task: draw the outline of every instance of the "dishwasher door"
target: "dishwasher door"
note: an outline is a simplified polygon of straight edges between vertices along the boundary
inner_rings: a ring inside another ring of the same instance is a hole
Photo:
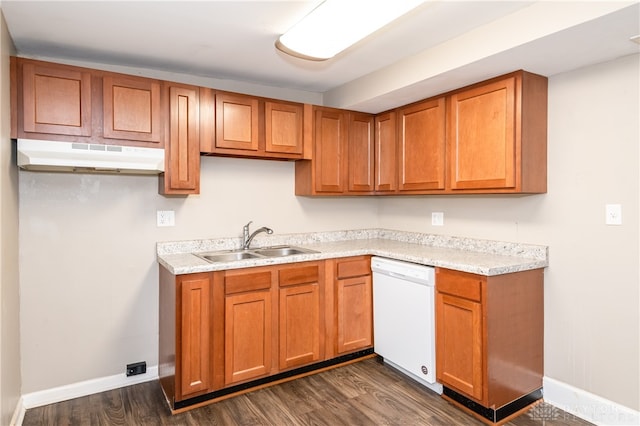
[[[386,362],[434,391],[441,393],[441,385],[436,383],[435,368],[435,298],[434,279],[432,278],[426,282],[413,282],[406,279],[395,269],[393,276],[386,274],[382,264],[382,270],[376,268],[373,272],[374,334],[375,352],[384,358]],[[422,267],[417,265],[409,264],[413,267]],[[429,267],[432,276],[433,269]]]

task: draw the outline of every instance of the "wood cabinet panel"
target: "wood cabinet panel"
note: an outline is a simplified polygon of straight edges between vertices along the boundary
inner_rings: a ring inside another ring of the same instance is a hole
[[[200,179],[199,122],[198,88],[194,87],[178,86],[171,85],[168,89],[169,104],[168,139],[165,145],[165,173],[162,181],[161,190],[162,194],[198,194]]]
[[[324,192],[331,193],[342,193],[344,190],[344,162],[348,123],[346,113],[340,111],[321,108],[315,110],[315,132],[314,136],[315,148],[314,156],[315,166],[315,191],[320,193]]]
[[[221,148],[251,151],[257,151],[259,147],[259,103],[257,98],[236,94],[216,92],[215,123],[216,129],[215,148]]]
[[[373,342],[372,295],[372,286],[371,275],[367,275],[354,278],[341,279],[337,281],[337,288],[335,293],[337,310],[337,353],[340,354],[371,346]]]
[[[265,101],[265,150],[268,152],[279,153],[298,154],[302,157],[303,149],[303,107],[299,104],[294,104],[279,102]]]
[[[320,333],[323,329],[321,321],[319,282],[279,288],[279,368],[283,370],[321,360]]]
[[[177,399],[184,399],[190,395],[204,392],[210,389],[210,325],[211,321],[210,310],[211,299],[210,294],[211,282],[207,273],[194,275],[179,276],[177,282],[180,289],[180,297],[179,301],[180,307],[180,367],[179,371],[180,381],[180,391]]]
[[[270,291],[254,291],[252,292],[227,295],[225,299],[225,385],[233,384],[269,374],[271,370],[272,357],[272,332],[273,328],[272,315],[272,299]]]
[[[44,63],[24,62],[22,66],[22,114],[23,132],[28,133],[46,133],[62,135],[87,136],[92,135],[92,116],[91,99],[92,81],[90,72],[72,67]]]
[[[398,186],[400,191],[445,189],[445,98],[443,97],[412,105],[398,110],[399,142]]]
[[[374,169],[375,165],[374,160],[374,120],[372,115],[356,113],[349,113],[348,139],[346,160],[347,164],[348,192],[371,192],[375,189],[374,180]]]
[[[105,75],[103,79],[103,130],[105,138],[157,143],[161,143],[161,115],[160,82],[155,80],[125,76]]]
[[[452,189],[491,188],[514,188],[516,183],[516,159],[515,110],[516,106],[515,87],[515,76],[503,80],[454,94],[450,97],[449,124],[449,147],[451,171],[451,185]]]
[[[438,380],[442,383],[453,387],[479,400],[483,400],[483,366],[482,311],[481,304],[462,298],[438,292],[437,299],[438,318],[436,331],[437,341],[437,369]]]
[[[375,191],[380,192],[394,192],[397,188],[397,135],[396,112],[389,112],[375,116]]]

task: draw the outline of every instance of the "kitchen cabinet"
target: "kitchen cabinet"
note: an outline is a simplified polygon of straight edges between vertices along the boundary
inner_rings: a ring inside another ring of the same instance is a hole
[[[167,195],[199,194],[200,171],[199,133],[200,129],[199,120],[199,91],[197,87],[168,83],[164,83],[163,89],[168,99],[166,116],[170,118],[165,123],[168,127],[165,132],[167,139],[165,143],[165,171],[160,180],[160,193]]]
[[[547,118],[547,77],[520,71],[450,93],[448,97],[448,179],[451,192],[491,192],[546,193],[546,140]]]
[[[203,154],[255,158],[266,158],[292,160],[302,158],[303,152],[303,126],[304,110],[302,104],[255,97],[241,94],[217,91],[210,89],[201,88],[201,145],[200,149]]]
[[[12,138],[20,138],[100,144],[154,147],[163,148],[161,82],[157,80],[23,58],[11,57],[11,72]]]
[[[266,375],[272,371],[272,351],[274,347],[273,338],[277,325],[277,305],[274,300],[272,281],[273,272],[272,268],[252,268],[226,271],[224,280],[225,286],[224,344],[225,386]]]
[[[508,415],[541,397],[543,366],[543,273],[541,269],[488,277],[468,273],[436,268],[436,364],[437,380],[444,385],[443,396],[458,404],[469,407],[479,404],[478,414],[492,421],[499,421],[501,416]]]
[[[103,132],[104,138],[154,143],[160,145],[161,139],[161,109],[160,90],[161,82],[156,80],[138,77],[107,74],[102,78],[103,92]]]
[[[37,138],[43,139],[46,134],[77,136],[92,136],[92,77],[89,70],[69,66],[37,61],[26,60],[12,57],[11,62],[12,74],[12,137]]]
[[[347,194],[354,195],[372,193],[374,186],[374,124],[372,115],[324,107],[313,107],[312,131],[313,139],[313,152],[311,160],[296,161],[296,195],[342,195]]]
[[[403,192],[438,190],[443,190],[445,186],[445,97],[439,97],[401,108],[397,111],[398,117],[398,191]]]
[[[370,255],[349,258],[335,260],[335,309],[337,321],[335,328],[336,344],[336,354],[342,354],[373,346],[373,318],[372,281],[370,265]]]
[[[320,264],[316,263],[283,267],[278,270],[279,298],[279,369],[284,370],[323,360],[324,356],[324,307],[324,275]]]
[[[212,389],[211,370],[211,348],[210,335],[212,327],[211,314],[213,281],[211,273],[204,273],[175,276],[171,274],[164,268],[160,268],[160,307],[159,370],[160,382],[169,401],[178,401],[206,393]]]
[[[374,172],[375,170],[375,191],[379,193],[386,192],[395,192],[397,188],[397,141],[396,112],[392,111],[386,113],[375,115],[375,153],[374,157],[375,161]]]

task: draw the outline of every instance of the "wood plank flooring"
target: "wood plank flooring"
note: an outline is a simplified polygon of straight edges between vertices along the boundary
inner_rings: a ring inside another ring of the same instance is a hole
[[[373,358],[235,397],[172,416],[167,406],[157,380],[28,410],[23,421],[23,426],[40,425],[241,425],[388,425],[395,426],[408,425],[451,426],[483,425],[483,423],[452,406],[434,393]],[[546,404],[541,404],[509,422],[508,426],[583,426],[589,423]]]

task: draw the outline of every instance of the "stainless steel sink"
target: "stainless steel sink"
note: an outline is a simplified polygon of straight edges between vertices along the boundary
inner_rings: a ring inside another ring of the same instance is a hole
[[[237,250],[229,250],[199,253],[195,253],[193,254],[211,263],[225,262],[229,262],[250,259],[268,258],[290,256],[300,254],[315,253],[319,253],[316,251],[293,246],[277,246],[267,247],[245,250],[241,249]]]
[[[315,253],[315,251],[304,249],[298,247],[286,246],[280,246],[276,247],[271,247],[256,249],[252,250],[257,254],[268,257],[274,257],[295,255],[298,254]]]

